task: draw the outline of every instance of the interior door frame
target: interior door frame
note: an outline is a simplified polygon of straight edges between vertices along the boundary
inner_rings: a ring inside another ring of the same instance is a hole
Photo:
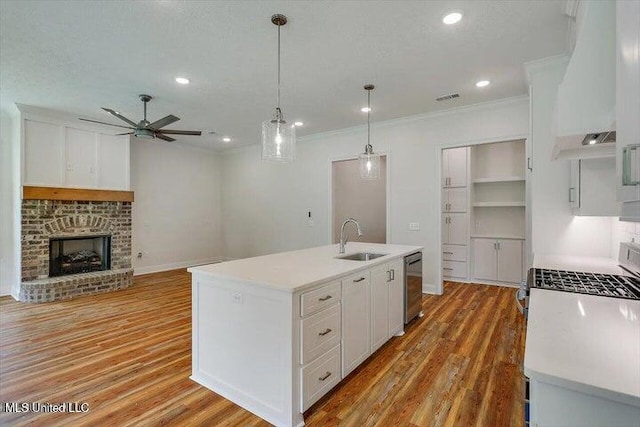
[[[433,290],[436,295],[443,295],[443,281],[442,268],[443,264],[442,247],[442,222],[443,218],[442,205],[443,186],[442,183],[442,172],[443,150],[452,148],[471,147],[484,144],[506,142],[520,140],[525,140],[525,162],[527,162],[528,153],[527,148],[530,143],[530,138],[528,134],[515,134],[517,135],[469,141],[464,141],[453,144],[439,144],[434,147],[434,156],[437,160],[435,170],[435,180],[438,184],[438,193],[437,200],[438,218],[437,237],[438,241],[437,274],[437,281]],[[467,269],[469,280],[471,276],[471,240],[469,236],[467,246],[468,250]],[[527,164],[525,164],[525,200],[527,200],[528,190],[527,184],[531,181]],[[525,254],[531,244],[531,240],[530,231],[525,233]],[[527,204],[525,215],[531,211],[531,206]],[[471,219],[470,205],[469,207],[468,218]],[[470,237],[471,225],[469,222],[468,227]],[[522,265],[526,265],[527,261],[525,258]],[[526,216],[525,224],[529,223]],[[468,182],[472,178],[468,176]]]
[[[358,155],[351,155],[349,156],[341,156],[329,158],[328,163],[329,164],[328,171],[328,216],[329,220],[328,233],[328,244],[333,245],[333,226],[334,222],[333,213],[333,163],[335,162],[358,159]],[[386,222],[385,226],[386,230],[386,244],[389,244],[391,240],[391,219],[390,186],[390,152],[379,152],[380,156],[386,158],[386,182],[385,189],[386,193],[385,197],[386,203]]]

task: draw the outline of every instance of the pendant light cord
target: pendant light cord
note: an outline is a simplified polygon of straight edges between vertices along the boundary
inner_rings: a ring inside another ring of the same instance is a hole
[[[370,141],[370,113],[371,109],[370,106],[370,95],[371,91],[367,89],[368,101],[367,120],[367,146],[369,147],[371,146]]]
[[[280,73],[280,65],[281,59],[280,61],[281,52],[280,43],[281,45],[280,38],[280,31],[281,25],[279,24],[277,25],[278,29],[278,42],[277,59],[278,63],[277,74],[277,110],[280,111],[279,102],[280,104],[280,88],[281,84]]]

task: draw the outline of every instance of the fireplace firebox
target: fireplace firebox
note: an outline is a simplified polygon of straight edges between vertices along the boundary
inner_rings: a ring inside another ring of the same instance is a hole
[[[93,272],[107,270],[111,269],[111,235],[91,235],[87,236],[81,236],[50,238],[49,243],[49,254],[50,258],[49,269],[49,276],[54,277],[82,273]]]

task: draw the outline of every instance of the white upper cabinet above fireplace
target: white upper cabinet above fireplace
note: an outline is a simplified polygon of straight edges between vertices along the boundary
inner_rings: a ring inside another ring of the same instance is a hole
[[[97,128],[69,122],[52,113],[52,117],[46,117],[38,108],[35,113],[33,107],[19,106],[22,116],[22,134],[23,154],[22,177],[23,185],[114,190],[130,190],[130,161],[129,136],[119,136],[103,133]]]

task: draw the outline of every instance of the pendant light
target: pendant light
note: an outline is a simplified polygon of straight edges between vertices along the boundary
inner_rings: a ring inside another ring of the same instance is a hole
[[[370,179],[368,180],[378,179],[380,175],[380,156],[378,153],[374,153],[373,148],[370,142],[370,113],[371,109],[370,102],[370,97],[371,91],[375,88],[373,84],[368,84],[363,87],[367,92],[368,103],[367,114],[367,144],[365,147],[365,152],[359,155],[360,171],[360,175],[362,179]]]
[[[278,27],[278,48],[277,57],[278,63],[277,86],[277,100],[276,107],[273,119],[267,120],[262,123],[262,160],[281,162],[292,162],[295,158],[295,126],[288,124],[284,119],[280,106],[280,27],[287,23],[287,17],[281,14],[276,14],[271,17],[271,22]]]

